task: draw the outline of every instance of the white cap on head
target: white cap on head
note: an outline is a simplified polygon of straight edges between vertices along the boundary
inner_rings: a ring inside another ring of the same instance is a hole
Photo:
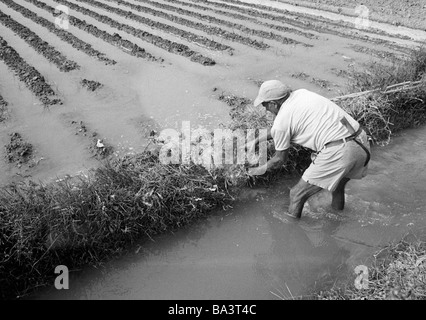
[[[254,106],[256,107],[264,102],[271,101],[283,98],[284,97],[289,93],[293,90],[292,89],[281,82],[277,80],[268,80],[270,81],[265,81],[260,87],[258,95],[254,101]]]

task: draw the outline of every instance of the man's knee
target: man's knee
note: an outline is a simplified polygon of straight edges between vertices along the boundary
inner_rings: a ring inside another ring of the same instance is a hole
[[[290,191],[290,199],[293,201],[306,201],[309,197],[323,189],[319,187],[308,183],[301,179],[298,184],[295,185]]]
[[[345,177],[341,179],[336,188],[332,193],[335,194],[339,194],[343,192],[344,192],[346,184],[350,181],[350,179]]]

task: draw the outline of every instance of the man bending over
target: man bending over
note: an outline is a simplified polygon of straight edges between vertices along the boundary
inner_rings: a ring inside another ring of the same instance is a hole
[[[272,138],[274,142],[276,153],[266,164],[257,168],[251,168],[249,172],[252,175],[258,175],[280,167],[287,162],[290,144],[294,143],[313,150],[312,162],[299,181],[290,191],[290,203],[287,215],[295,218],[301,218],[303,207],[308,198],[325,188],[332,192],[332,208],[339,210],[343,210],[345,202],[344,187],[350,179],[360,179],[366,176],[368,164],[370,157],[370,147],[367,135],[362,129],[357,121],[337,105],[328,99],[313,92],[303,89],[293,91],[278,80],[271,80],[263,83],[254,102],[255,107],[261,105],[276,116],[272,127],[268,132],[268,139]]]

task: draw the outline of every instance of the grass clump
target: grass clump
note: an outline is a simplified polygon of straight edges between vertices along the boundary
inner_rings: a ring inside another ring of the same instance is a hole
[[[340,288],[334,287],[327,291],[320,292],[317,297],[320,300],[426,300],[426,242],[419,240],[412,242],[402,240],[397,243],[390,244],[375,254],[373,262],[369,268],[368,288],[364,289],[357,289],[353,283],[353,279],[348,281],[349,285],[344,286]]]
[[[144,236],[148,237],[183,226],[197,218],[206,215],[211,209],[221,207],[225,209],[233,199],[228,187],[231,182],[226,180],[220,170],[209,171],[198,165],[163,165],[155,153],[146,152],[142,154],[123,158],[94,170],[86,177],[71,177],[46,185],[31,183],[16,184],[0,190],[0,273],[0,297],[5,298],[25,294],[27,290],[49,282],[57,265],[63,264],[73,268],[88,264],[95,264],[124,251],[135,240]]]
[[[227,95],[223,93],[219,96],[219,100],[226,102],[232,108],[230,112],[231,122],[226,126],[232,130],[262,129],[271,128],[274,120],[264,109],[254,108],[251,100],[233,95]],[[268,172],[264,175],[253,177],[246,176],[246,184],[251,185],[259,182],[262,183],[269,183],[279,178],[280,174],[288,174],[301,173],[310,165],[310,157],[311,151],[308,149],[298,145],[292,144],[290,149],[288,162],[282,168],[272,172]],[[274,155],[275,150],[273,141],[268,141],[267,148],[267,156],[269,160]]]
[[[389,64],[381,64],[377,62],[370,63],[362,70],[353,70],[348,89],[349,92],[373,91],[364,95],[342,100],[336,102],[356,119],[363,126],[374,143],[384,145],[390,142],[392,134],[403,129],[415,127],[426,123],[426,109],[425,105],[426,97],[426,50],[423,46],[412,51],[410,55],[404,60],[395,60]],[[386,90],[386,88],[405,82],[414,82],[419,83],[412,87],[408,85],[397,90]]]

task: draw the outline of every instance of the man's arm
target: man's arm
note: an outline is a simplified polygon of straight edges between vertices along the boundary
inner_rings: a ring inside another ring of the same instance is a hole
[[[266,170],[267,171],[273,170],[278,168],[285,164],[287,162],[289,153],[289,149],[285,149],[287,150],[277,151],[276,151],[274,155],[266,164],[267,167]]]
[[[269,160],[265,164],[258,167],[253,168],[249,168],[248,173],[250,175],[260,175],[264,174],[268,171],[270,171],[278,168],[285,164],[287,162],[289,153],[289,149],[285,149],[287,150],[280,151],[276,151],[273,157]]]
[[[257,144],[258,146],[259,142],[259,137],[258,137],[253,140],[247,143],[247,147],[253,151],[255,150]],[[271,140],[272,138],[271,132],[271,128],[267,128],[267,140]]]

